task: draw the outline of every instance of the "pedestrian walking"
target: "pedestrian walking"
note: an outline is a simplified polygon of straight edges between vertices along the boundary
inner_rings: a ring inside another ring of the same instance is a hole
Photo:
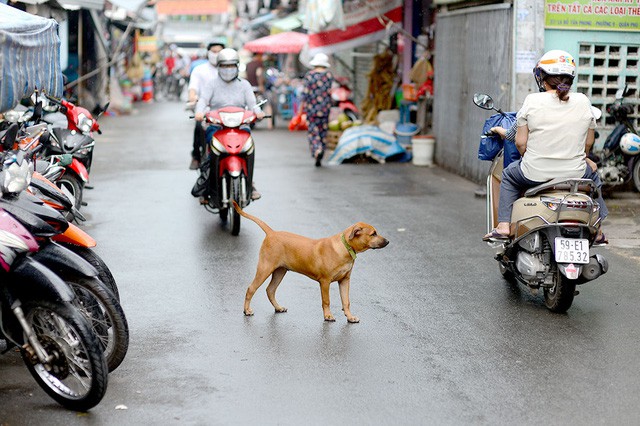
[[[315,159],[315,166],[320,168],[326,144],[325,141],[328,130],[329,112],[332,104],[330,92],[334,78],[332,74],[329,70],[330,65],[328,55],[321,53],[317,53],[309,63],[314,68],[307,72],[304,78],[304,88],[302,94],[302,102],[300,108],[307,113],[308,127],[308,141],[311,154]]]

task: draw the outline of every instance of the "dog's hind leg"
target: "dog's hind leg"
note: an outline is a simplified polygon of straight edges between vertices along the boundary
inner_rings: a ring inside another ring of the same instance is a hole
[[[254,279],[247,289],[244,304],[244,309],[243,311],[246,316],[250,316],[253,315],[253,311],[250,306],[251,300],[253,296],[258,289],[275,270],[270,267],[264,267],[260,261]]]
[[[276,313],[282,313],[288,310],[284,307],[280,306],[276,300],[275,294],[278,287],[286,273],[288,269],[281,267],[275,270],[272,274],[271,280],[266,289],[267,295],[270,301],[274,307]]]

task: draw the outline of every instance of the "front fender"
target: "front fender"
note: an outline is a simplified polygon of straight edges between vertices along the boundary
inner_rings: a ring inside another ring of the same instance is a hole
[[[83,163],[81,163],[78,159],[74,157],[71,164],[69,166],[81,179],[86,184],[89,180],[89,175],[87,170]]]
[[[7,281],[7,288],[12,296],[19,299],[23,302],[29,300],[40,300],[44,299],[69,302],[73,300],[75,295],[72,289],[56,274],[44,265],[28,256],[25,256],[13,265],[11,272],[6,275]]]
[[[54,242],[49,242],[42,245],[40,250],[32,255],[33,258],[54,272],[63,276],[67,274],[79,275],[87,277],[96,277],[98,274],[97,270],[87,261],[69,249]]]

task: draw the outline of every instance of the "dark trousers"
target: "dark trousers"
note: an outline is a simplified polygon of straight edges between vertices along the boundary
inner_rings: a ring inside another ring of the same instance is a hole
[[[193,148],[191,154],[192,158],[200,162],[202,158],[202,152],[204,152],[205,142],[206,144],[205,137],[205,131],[200,121],[196,121],[194,130],[193,143]]]

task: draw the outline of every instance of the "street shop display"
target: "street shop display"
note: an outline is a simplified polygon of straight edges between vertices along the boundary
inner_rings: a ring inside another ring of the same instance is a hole
[[[308,126],[307,115],[301,108],[291,119],[289,123],[288,127],[290,131],[304,131],[308,130]]]
[[[373,67],[368,75],[368,89],[361,106],[361,114],[365,123],[374,123],[379,111],[391,109],[393,102],[392,92],[395,76],[395,72],[393,64],[393,55],[389,50],[374,56]]]
[[[24,98],[28,97],[37,89],[45,91],[54,96],[62,95],[63,78],[60,67],[60,40],[57,34],[58,25],[54,19],[47,19],[26,13],[1,3],[0,4],[0,113],[9,110],[15,106]]]

